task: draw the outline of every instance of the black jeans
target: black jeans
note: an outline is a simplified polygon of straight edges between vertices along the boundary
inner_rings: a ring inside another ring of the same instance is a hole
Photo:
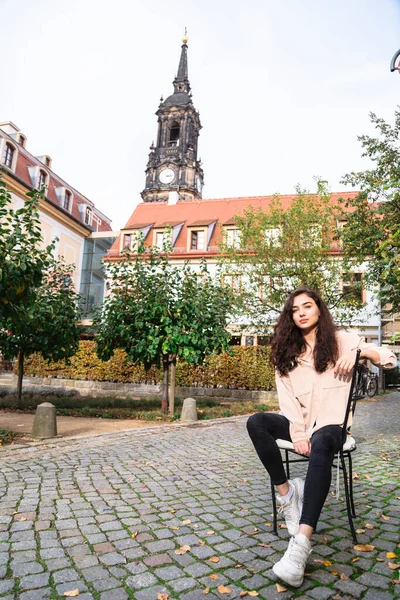
[[[306,524],[315,528],[331,484],[331,472],[334,456],[340,449],[342,445],[342,428],[337,425],[328,425],[316,431],[311,438],[311,449],[305,483],[303,508],[299,524]],[[288,418],[276,413],[259,413],[251,416],[247,422],[247,429],[256,451],[260,459],[270,476],[272,483],[276,486],[286,482],[287,478],[280,451],[275,440],[280,439],[291,441]]]

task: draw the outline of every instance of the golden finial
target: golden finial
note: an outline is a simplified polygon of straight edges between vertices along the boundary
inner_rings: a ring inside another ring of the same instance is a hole
[[[185,26],[185,33],[183,39],[182,37],[182,42],[185,44],[187,44],[188,40],[187,32],[187,28]]]

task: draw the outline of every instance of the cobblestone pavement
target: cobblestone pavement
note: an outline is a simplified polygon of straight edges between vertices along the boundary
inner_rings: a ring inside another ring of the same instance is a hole
[[[268,479],[258,460],[246,434],[244,417],[193,426],[172,425],[40,444],[21,448],[10,447],[0,450],[0,600],[35,600],[64,597],[64,593],[79,590],[79,600],[153,600],[171,598],[190,600],[225,598],[256,597],[269,600],[295,598],[320,600],[346,598],[383,600],[400,597],[399,570],[391,567],[400,563],[399,533],[400,515],[400,467],[398,442],[400,419],[400,393],[359,405],[353,430],[359,442],[355,458],[355,497],[358,514],[359,542],[375,546],[368,552],[354,551],[343,501],[330,496],[323,511],[303,586],[297,590],[289,588],[281,592],[271,568],[287,547],[287,529],[280,528],[278,538],[271,533],[271,503]]]

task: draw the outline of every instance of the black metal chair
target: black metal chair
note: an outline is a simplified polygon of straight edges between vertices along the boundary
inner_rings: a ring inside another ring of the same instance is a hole
[[[338,458],[339,464],[334,461],[333,468],[339,468],[343,475],[347,513],[351,532],[354,543],[357,544],[357,537],[352,519],[356,517],[353,495],[352,460],[351,454],[356,450],[356,441],[350,434],[350,428],[348,425],[348,421],[350,413],[354,415],[357,400],[361,397],[355,394],[358,368],[361,350],[357,350],[355,363],[352,374],[352,378],[343,424],[342,440],[343,444],[338,454]],[[287,478],[290,479],[290,464],[300,462],[308,462],[310,458],[303,455],[300,455],[295,452],[293,443],[285,440],[277,439],[277,443],[280,450],[284,451],[284,462],[286,469]],[[277,507],[274,486],[271,481],[271,490],[273,505],[273,532],[277,535]],[[297,458],[289,458],[289,453],[294,454]],[[346,460],[347,458],[348,468],[346,468]]]

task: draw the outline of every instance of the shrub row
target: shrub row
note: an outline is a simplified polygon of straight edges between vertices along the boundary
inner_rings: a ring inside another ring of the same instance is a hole
[[[274,388],[274,372],[269,360],[269,347],[234,347],[231,354],[225,353],[208,356],[203,365],[192,365],[185,363],[177,363],[176,384],[180,386],[191,387],[193,386],[259,390],[268,390]],[[103,381],[157,384],[162,383],[162,372],[154,366],[147,370],[140,364],[130,362],[124,350],[117,350],[109,361],[101,361],[97,356],[94,341],[81,341],[78,352],[68,362],[64,360],[53,362],[45,361],[40,354],[35,354],[25,360],[25,375],[30,376]]]

